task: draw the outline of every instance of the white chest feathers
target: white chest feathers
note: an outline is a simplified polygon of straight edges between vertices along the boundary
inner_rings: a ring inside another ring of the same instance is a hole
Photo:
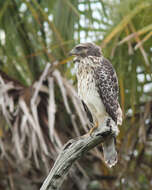
[[[105,108],[103,104],[99,94],[97,90],[96,84],[95,83],[94,72],[94,68],[90,66],[89,62],[88,64],[87,64],[79,62],[77,66],[77,70],[78,88],[78,94],[81,100],[83,100],[85,104],[86,104],[93,115],[101,115],[105,113]]]

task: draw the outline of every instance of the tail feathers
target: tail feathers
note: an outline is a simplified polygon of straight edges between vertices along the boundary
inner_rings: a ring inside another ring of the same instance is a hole
[[[113,138],[108,138],[103,144],[103,149],[104,159],[106,163],[110,168],[116,164],[118,160],[117,152],[115,148],[115,137],[111,137]]]

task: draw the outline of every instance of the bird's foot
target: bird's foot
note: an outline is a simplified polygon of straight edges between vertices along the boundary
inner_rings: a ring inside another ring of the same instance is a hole
[[[94,130],[98,128],[98,122],[96,122],[94,126],[92,127],[94,128],[91,128],[88,134],[91,136],[91,134],[92,134]]]

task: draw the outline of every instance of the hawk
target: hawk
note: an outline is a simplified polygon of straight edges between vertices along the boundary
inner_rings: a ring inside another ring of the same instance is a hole
[[[122,125],[122,111],[119,104],[118,99],[119,88],[118,87],[118,81],[116,73],[112,65],[102,54],[100,47],[92,43],[81,43],[75,47],[70,51],[70,55],[75,55],[74,61],[77,65],[77,69],[76,73],[78,82],[78,94],[83,104],[85,110],[89,118],[90,122],[92,122],[94,127],[90,131],[90,135],[93,131],[93,130],[99,126],[102,126],[102,122],[104,121],[105,117],[109,116],[115,123],[117,125]],[[111,137],[111,139],[107,139],[107,141],[103,143],[103,152],[105,161],[110,167],[114,166],[117,162],[117,153],[115,147],[115,137]]]

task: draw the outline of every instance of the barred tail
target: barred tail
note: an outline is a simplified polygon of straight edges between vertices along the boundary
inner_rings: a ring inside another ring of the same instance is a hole
[[[112,138],[108,138],[103,144],[103,149],[104,159],[107,165],[110,167],[114,166],[116,164],[118,160],[117,152],[115,148],[115,137],[110,137]]]

